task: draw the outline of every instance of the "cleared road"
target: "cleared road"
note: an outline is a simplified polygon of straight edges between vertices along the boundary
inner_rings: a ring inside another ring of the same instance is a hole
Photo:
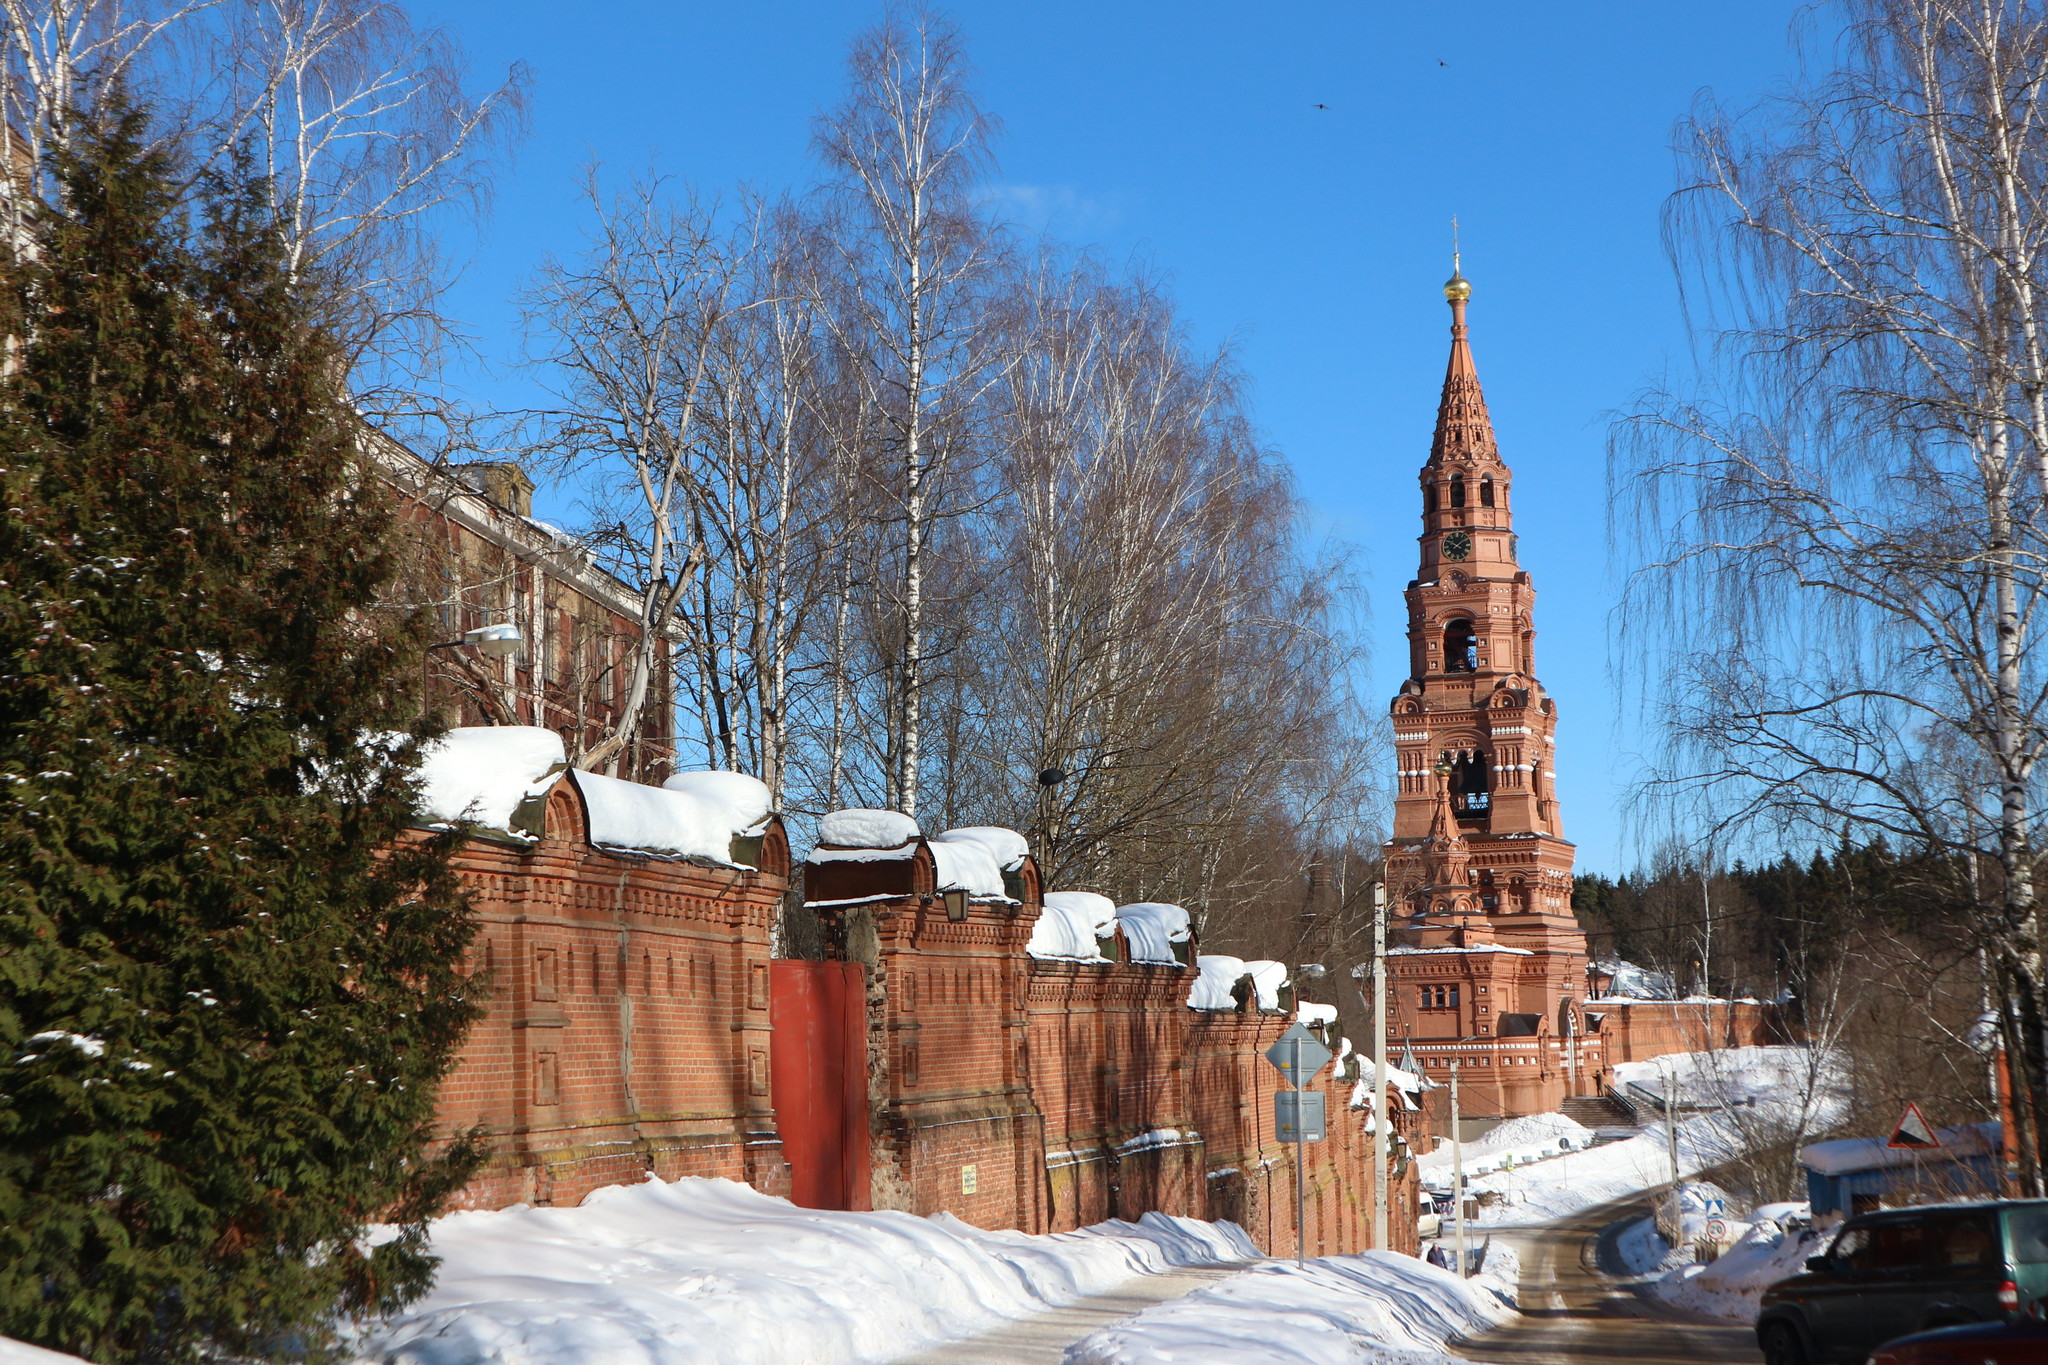
[[[1517,1365],[1576,1365],[1580,1362],[1637,1362],[1641,1365],[1707,1365],[1714,1362],[1759,1363],[1761,1355],[1748,1328],[1684,1319],[1648,1304],[1628,1286],[1614,1257],[1613,1235],[1623,1223],[1650,1213],[1646,1200],[1604,1205],[1553,1227],[1493,1232],[1497,1239],[1511,1239],[1521,1252],[1520,1321],[1457,1349],[1468,1360]]]

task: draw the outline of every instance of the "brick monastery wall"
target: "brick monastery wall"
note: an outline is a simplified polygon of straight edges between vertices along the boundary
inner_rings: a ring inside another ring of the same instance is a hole
[[[978,1225],[1053,1232],[1149,1211],[1238,1221],[1276,1255],[1293,1250],[1293,1154],[1274,1134],[1271,1094],[1283,1084],[1262,1055],[1291,1022],[1283,1011],[1195,1011],[1185,1004],[1195,972],[1183,964],[1036,960],[1024,953],[1040,905],[1036,870],[1027,860],[1011,891],[1016,901],[969,900],[961,921],[948,921],[930,852],[921,842],[912,856],[892,860],[824,863],[806,867],[806,895],[836,951],[868,963],[873,1206],[925,1214],[946,1211]],[[1368,1246],[1371,1226],[1371,1145],[1363,1112],[1348,1107],[1352,1081],[1328,1069],[1322,1079],[1330,1136],[1307,1151],[1307,1229],[1311,1252],[1357,1251]],[[1413,1250],[1417,1180],[1409,1162],[1390,1194],[1395,1244]],[[1411,1113],[1395,1123],[1403,1137],[1421,1121]]]
[[[1283,1010],[1194,1011],[1184,1003],[1194,973],[1182,964],[1045,962],[1024,953],[1039,904],[1035,868],[1020,875],[1016,903],[972,901],[963,920],[948,920],[928,852],[915,859],[809,869],[815,889],[857,892],[837,915],[840,946],[865,960],[873,1207],[950,1213],[981,1226],[1056,1231],[1151,1211],[1239,1222],[1272,1255],[1293,1253],[1293,1150],[1275,1136],[1272,1096],[1283,1084],[1263,1055],[1290,1023]],[[441,1095],[444,1132],[482,1125],[494,1157],[460,1201],[467,1207],[577,1203],[593,1189],[654,1174],[719,1176],[789,1193],[770,1090],[770,927],[788,881],[788,852],[779,827],[769,833],[756,872],[605,851],[587,843],[581,795],[566,781],[548,797],[542,838],[531,845],[477,838],[456,859],[480,922],[472,961],[491,981],[491,1002]],[[1366,1112],[1348,1107],[1358,1060],[1322,1075],[1330,1137],[1305,1150],[1308,1253],[1359,1250],[1369,1243],[1373,1174]],[[1590,1001],[1606,1065],[1703,1048],[1783,1041],[1778,1015],[1769,1005]],[[1389,1197],[1395,1244],[1413,1250],[1417,1180],[1411,1162],[1396,1160]],[[1395,1137],[1421,1151],[1430,1147],[1422,1115],[1396,1111]]]
[[[1676,1053],[1732,1047],[1786,1043],[1796,1037],[1796,1030],[1778,1007],[1759,1001],[1637,1001],[1625,1003],[1594,998],[1585,1002],[1588,1015],[1599,1015],[1598,1036],[1602,1040],[1606,1065],[1645,1060]]]
[[[788,1190],[769,1098],[769,927],[787,881],[788,848],[778,827],[762,841],[759,872],[605,851],[587,843],[582,799],[572,782],[562,781],[547,798],[544,836],[532,845],[475,838],[455,861],[480,924],[471,963],[489,976],[492,997],[441,1094],[442,1131],[457,1132],[481,1124],[493,1157],[459,1202],[488,1209],[518,1203],[574,1205],[595,1188],[658,1176],[722,1176],[780,1194]]]

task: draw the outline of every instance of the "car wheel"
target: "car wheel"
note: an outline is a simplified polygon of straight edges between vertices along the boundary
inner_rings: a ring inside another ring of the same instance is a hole
[[[1784,1322],[1777,1322],[1767,1325],[1761,1335],[1761,1346],[1765,1365],[1812,1365],[1803,1341],[1795,1326]]]

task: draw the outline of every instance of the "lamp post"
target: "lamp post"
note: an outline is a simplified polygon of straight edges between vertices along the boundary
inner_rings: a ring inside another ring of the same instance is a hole
[[[491,658],[505,658],[516,654],[524,639],[517,625],[509,622],[486,625],[466,631],[458,639],[428,646],[429,650],[474,646]]]
[[[1386,944],[1387,930],[1387,903],[1385,885],[1383,881],[1374,883],[1373,1050],[1374,1082],[1373,1116],[1374,1122],[1374,1169],[1373,1248],[1384,1251],[1390,1248],[1388,1170],[1392,1105],[1388,1100]]]

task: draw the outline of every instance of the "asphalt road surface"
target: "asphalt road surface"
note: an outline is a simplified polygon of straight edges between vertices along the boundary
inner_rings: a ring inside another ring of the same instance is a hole
[[[1619,1228],[1651,1211],[1646,1200],[1604,1205],[1555,1226],[1493,1233],[1496,1238],[1512,1238],[1521,1254],[1520,1320],[1456,1349],[1467,1360],[1517,1365],[1598,1365],[1631,1361],[1641,1365],[1710,1365],[1717,1362],[1759,1363],[1762,1358],[1749,1328],[1685,1318],[1651,1304],[1629,1287],[1613,1247]]]

